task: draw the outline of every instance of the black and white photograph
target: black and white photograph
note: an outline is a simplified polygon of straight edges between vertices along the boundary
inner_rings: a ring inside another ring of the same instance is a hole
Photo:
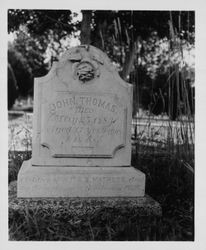
[[[198,21],[198,12],[193,8],[141,8],[129,6],[122,8],[117,4],[112,8],[85,7],[79,3],[77,8],[67,7],[32,7],[11,5],[4,9],[7,20],[5,37],[6,51],[5,88],[7,92],[6,104],[7,134],[8,145],[7,152],[7,178],[8,242],[65,241],[63,242],[92,241],[117,242],[121,241],[134,242],[185,242],[194,244],[197,235],[196,216],[196,202],[200,195],[196,195],[196,135],[196,115],[198,99],[197,88],[198,83],[197,68],[198,61],[196,52]]]

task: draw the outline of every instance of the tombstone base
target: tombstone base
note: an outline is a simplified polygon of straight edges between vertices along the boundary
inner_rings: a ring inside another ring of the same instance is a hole
[[[138,170],[132,167],[71,167],[51,166],[47,167],[43,166],[31,166],[31,160],[24,162],[18,174],[17,191],[17,197],[21,198],[62,197],[143,197],[145,194],[145,175]]]
[[[17,198],[17,183],[14,181],[9,184],[9,228],[10,240],[50,241],[74,241],[97,240],[105,241],[130,240],[154,240],[154,235],[161,235],[159,219],[161,219],[162,212],[160,204],[149,196],[139,197],[124,197],[72,198],[61,197],[55,198]],[[155,240],[162,240],[158,238]]]

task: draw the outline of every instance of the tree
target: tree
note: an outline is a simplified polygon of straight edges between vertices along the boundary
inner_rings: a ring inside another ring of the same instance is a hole
[[[32,75],[32,71],[27,61],[20,52],[19,52],[10,44],[9,43],[8,56],[8,62],[11,67],[9,67],[13,70],[9,70],[10,72],[12,71],[14,75],[15,80],[18,87],[19,93],[24,96],[26,96],[27,95],[29,90],[32,88],[33,83]]]
[[[58,39],[68,35],[70,33],[74,30],[74,28],[71,22],[71,11],[69,10],[35,10],[13,9],[9,9],[8,12],[8,32],[13,32],[18,30],[21,25],[22,25],[26,26],[30,34],[34,36],[35,37],[47,37],[49,33],[50,29],[51,30],[56,34],[58,35]]]
[[[122,78],[134,84],[135,90],[139,92],[143,86],[138,80],[142,77],[148,80],[148,75],[150,80],[146,86],[151,90],[156,77],[161,73],[161,54],[155,63],[153,63],[158,52],[156,50],[159,45],[159,40],[168,39],[169,48],[170,52],[174,51],[178,48],[181,52],[182,41],[186,41],[190,44],[194,44],[194,11],[112,11],[86,10],[82,11],[83,18],[81,23],[72,23],[72,12],[68,10],[9,10],[8,14],[9,18],[8,27],[9,31],[18,31],[23,25],[27,32],[43,51],[45,52],[48,46],[56,51],[52,57],[56,60],[61,47],[60,40],[80,30],[80,39],[82,44],[91,44],[105,51],[112,60],[118,67]],[[164,72],[167,76],[171,71],[170,62],[165,60],[167,71]],[[54,44],[59,42],[59,47]],[[135,102],[135,108],[139,105]],[[178,72],[183,69],[178,68]],[[134,96],[139,96],[136,92]],[[151,61],[149,57],[153,58]],[[155,75],[155,78],[151,75]]]
[[[171,36],[171,27],[170,23],[172,22],[173,32],[177,35],[181,35],[181,39],[185,39],[194,44],[194,39],[193,35],[194,29],[194,12],[182,11],[142,11],[95,11],[94,14],[93,28],[91,33],[93,44],[109,53],[110,57],[114,60],[120,63],[122,71],[122,76],[126,81],[134,65],[135,57],[137,53],[143,54],[145,52],[139,49],[139,45],[144,41],[148,40],[155,31],[160,39],[165,37],[170,38]],[[114,47],[119,47],[118,53],[115,53]]]
[[[55,50],[61,50],[61,45],[60,40],[67,36],[74,30],[74,26],[71,23],[71,12],[68,10],[32,10],[10,9],[8,12],[8,32],[15,32],[16,37],[13,43],[9,45],[8,56],[9,61],[13,68],[14,72],[21,95],[27,95],[29,90],[31,95],[33,91],[33,78],[45,75],[48,71],[48,66],[45,62],[45,56],[48,46],[54,52],[51,59],[56,60],[57,54]]]
[[[52,30],[56,43],[63,37],[75,31],[80,30],[80,39],[82,44],[92,44],[108,53],[112,59],[120,64],[122,71],[122,77],[127,80],[134,64],[136,54],[138,49],[138,44],[143,40],[147,40],[155,30],[160,38],[171,36],[170,35],[171,30],[168,22],[172,22],[174,32],[179,33],[185,30],[184,37],[185,39],[192,40],[190,35],[194,28],[194,12],[182,11],[114,11],[82,10],[83,18],[81,24],[72,24],[72,18],[71,11],[67,10],[8,10],[9,19],[8,32],[18,30],[21,25],[25,25],[32,36],[37,37],[41,45],[48,44],[51,37],[49,37],[51,30]],[[118,51],[115,51],[114,47],[118,47]]]
[[[83,19],[82,17],[81,27],[80,40],[81,44],[90,44],[91,42],[91,32],[92,16],[92,11],[90,10],[84,10],[82,11]]]
[[[8,63],[7,71],[8,77],[8,99],[7,106],[9,110],[13,105],[15,101],[15,100],[18,96],[18,89],[16,79],[12,68],[10,64]]]

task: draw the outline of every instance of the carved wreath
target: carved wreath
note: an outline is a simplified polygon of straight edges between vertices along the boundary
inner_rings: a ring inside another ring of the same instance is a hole
[[[92,64],[88,62],[80,62],[76,67],[76,75],[80,81],[84,82],[92,80],[95,76],[95,70]]]
[[[73,71],[74,79],[78,79],[77,78],[84,83],[93,79],[96,77],[99,77],[100,73],[98,64],[94,61],[91,61],[93,60],[86,58],[88,59],[84,59],[79,62],[74,63],[73,67]]]
[[[99,58],[96,56],[89,53],[89,47],[81,46],[81,48],[77,48],[76,51],[72,51],[68,58],[73,64],[72,68],[73,72],[73,75],[74,79],[78,79],[82,82],[84,83],[90,81],[95,78],[100,76],[100,73],[99,64],[103,64],[103,61]]]

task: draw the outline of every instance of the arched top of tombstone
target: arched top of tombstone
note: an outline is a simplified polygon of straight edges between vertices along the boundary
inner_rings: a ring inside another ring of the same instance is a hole
[[[82,60],[91,60],[110,68],[110,70],[112,66],[115,69],[107,55],[104,52],[97,48],[91,45],[82,45],[74,47],[71,48],[62,55],[59,61],[62,62],[66,61],[64,60],[69,60],[73,62],[78,62]]]
[[[93,80],[100,78],[101,74],[105,75],[109,75],[113,77],[121,85],[127,88],[131,86],[121,78],[116,68],[113,64],[109,58],[104,52],[97,48],[91,45],[79,45],[81,46],[71,47],[70,49],[63,53],[58,62],[54,62],[50,71],[47,75],[41,78],[41,80],[46,80],[46,81],[55,75],[59,75],[63,76],[62,72],[61,74],[62,68],[68,75],[70,71],[70,77],[77,81],[81,83],[89,83]],[[63,82],[66,80],[60,77]],[[65,66],[67,68],[65,71]]]

